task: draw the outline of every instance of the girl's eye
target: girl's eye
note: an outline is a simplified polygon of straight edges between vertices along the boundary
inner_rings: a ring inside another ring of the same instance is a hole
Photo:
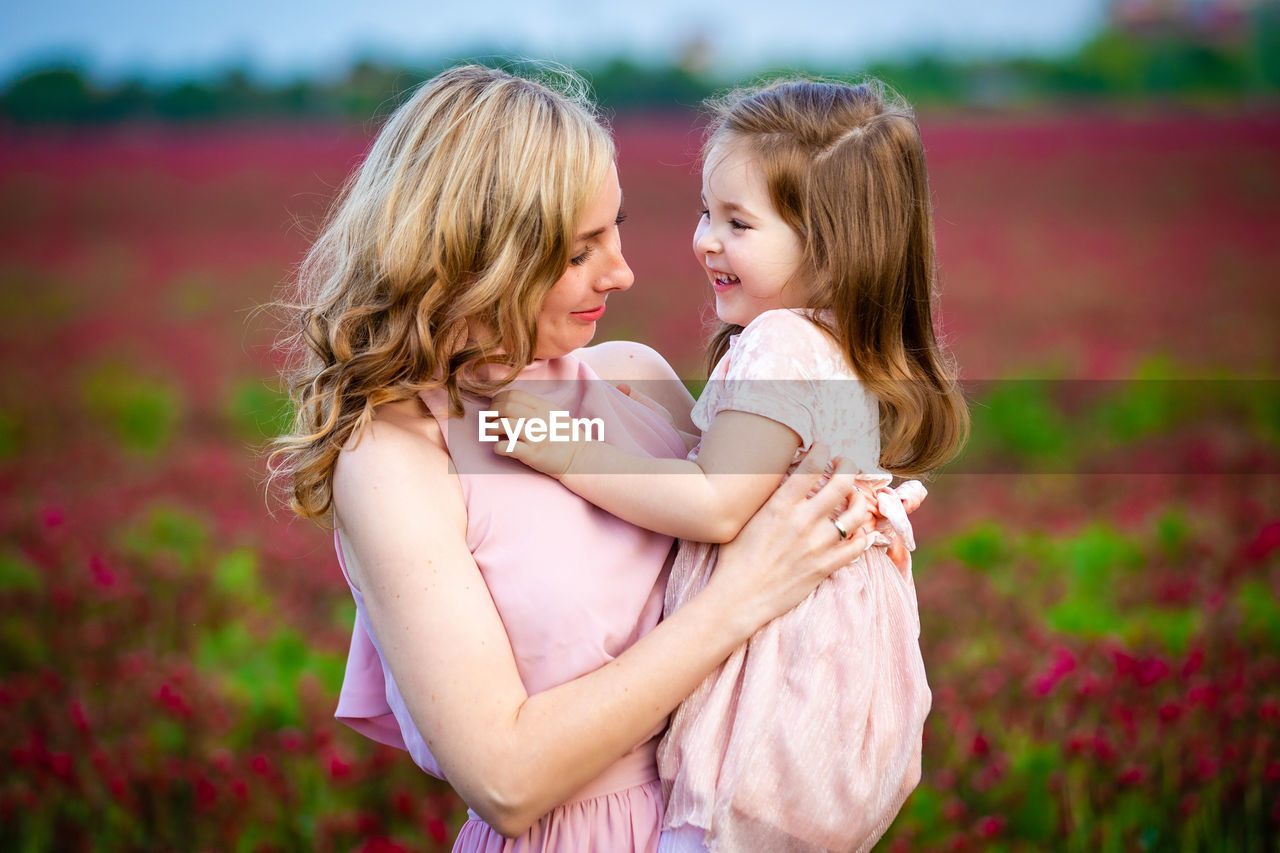
[[[620,210],[617,215],[615,219],[615,226],[619,226],[624,223],[627,219],[627,215],[624,211]]]
[[[569,263],[573,266],[579,266],[583,264],[588,260],[592,253],[592,247],[589,246],[578,255],[570,258]]]
[[[731,228],[735,230],[747,230],[749,226],[736,219],[731,219],[729,222]]]
[[[706,208],[701,208],[699,211],[699,215],[700,219],[703,218],[707,218],[709,215],[709,210]]]

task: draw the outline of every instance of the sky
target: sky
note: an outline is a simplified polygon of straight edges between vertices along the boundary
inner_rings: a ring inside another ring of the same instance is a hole
[[[690,44],[704,44],[711,71],[730,76],[767,65],[818,64],[855,68],[871,60],[928,52],[967,56],[1065,52],[1087,39],[1104,21],[1108,0],[894,0],[842,2],[735,0],[652,0],[642,3],[577,0],[454,0],[444,3],[421,0],[217,0],[3,0],[0,32],[0,80],[37,65],[71,61],[105,82],[134,75],[154,79],[179,79],[239,66],[266,80],[281,81],[305,75],[340,75],[361,57],[383,58],[411,65],[473,57],[479,52],[512,54],[573,64],[616,55],[655,61],[674,59]]]

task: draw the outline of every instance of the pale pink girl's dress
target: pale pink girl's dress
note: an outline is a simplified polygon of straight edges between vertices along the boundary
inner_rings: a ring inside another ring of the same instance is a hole
[[[919,618],[909,562],[901,572],[879,546],[838,571],[794,609],[765,626],[710,676],[678,707],[657,754],[667,802],[662,849],[775,853],[867,850],[881,837],[919,780],[923,725],[932,702],[919,647]],[[852,461],[879,486],[891,478],[879,466],[878,402],[857,380],[835,341],[798,311],[776,310],[763,313],[732,340],[693,411],[694,423],[705,432],[718,412],[729,410],[760,414],[792,428],[802,440],[798,457],[818,440]],[[667,590],[666,613],[679,608],[704,586],[716,562],[716,546],[681,541]],[[891,492],[881,492],[883,508],[894,502]],[[894,514],[905,524],[899,503]]]
[[[531,695],[571,680],[607,664],[655,626],[660,619],[672,539],[630,525],[574,495],[555,480],[493,453],[493,444],[478,442],[478,413],[489,401],[467,400],[463,419],[448,419],[443,392],[423,396],[440,423],[467,508],[467,542],[505,626],[524,685]],[[579,851],[655,851],[664,807],[654,759],[658,730],[518,839],[505,839],[471,812],[456,841],[454,851],[575,853]],[[667,421],[604,382],[574,356],[531,364],[514,385],[549,398],[554,408],[569,411],[573,417],[602,417],[607,441],[633,453],[668,458],[683,457],[686,447]],[[358,615],[336,717],[372,739],[408,750],[414,761],[429,774],[444,778],[410,716],[371,627],[361,592],[351,587]],[[342,531],[337,536],[339,560],[346,569]]]

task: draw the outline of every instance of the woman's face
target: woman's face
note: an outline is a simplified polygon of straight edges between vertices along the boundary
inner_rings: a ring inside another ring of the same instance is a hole
[[[538,317],[536,358],[558,358],[588,344],[594,335],[597,322],[604,313],[607,297],[612,291],[629,289],[635,278],[621,253],[619,226],[623,218],[621,208],[622,197],[616,167],[613,165],[578,224],[570,262],[564,273],[547,294]]]

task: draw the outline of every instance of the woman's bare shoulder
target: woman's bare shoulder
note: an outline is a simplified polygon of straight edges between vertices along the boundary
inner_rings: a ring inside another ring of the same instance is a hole
[[[689,416],[694,400],[687,388],[666,360],[655,350],[645,345],[627,341],[612,341],[579,350],[575,354],[593,369],[600,378],[607,382],[628,385],[634,391],[654,401],[670,414],[678,430],[692,434],[697,432]]]
[[[449,471],[449,458],[439,425],[419,399],[413,398],[379,406],[369,424],[357,434],[353,434],[339,454],[334,469],[334,498],[341,517],[343,508],[350,509],[353,501],[376,500],[380,487],[409,478],[438,489],[441,479],[457,481]]]
[[[654,349],[641,343],[629,341],[609,341],[578,350],[575,355],[594,370],[603,380],[614,382],[676,379],[677,375],[666,360]]]

